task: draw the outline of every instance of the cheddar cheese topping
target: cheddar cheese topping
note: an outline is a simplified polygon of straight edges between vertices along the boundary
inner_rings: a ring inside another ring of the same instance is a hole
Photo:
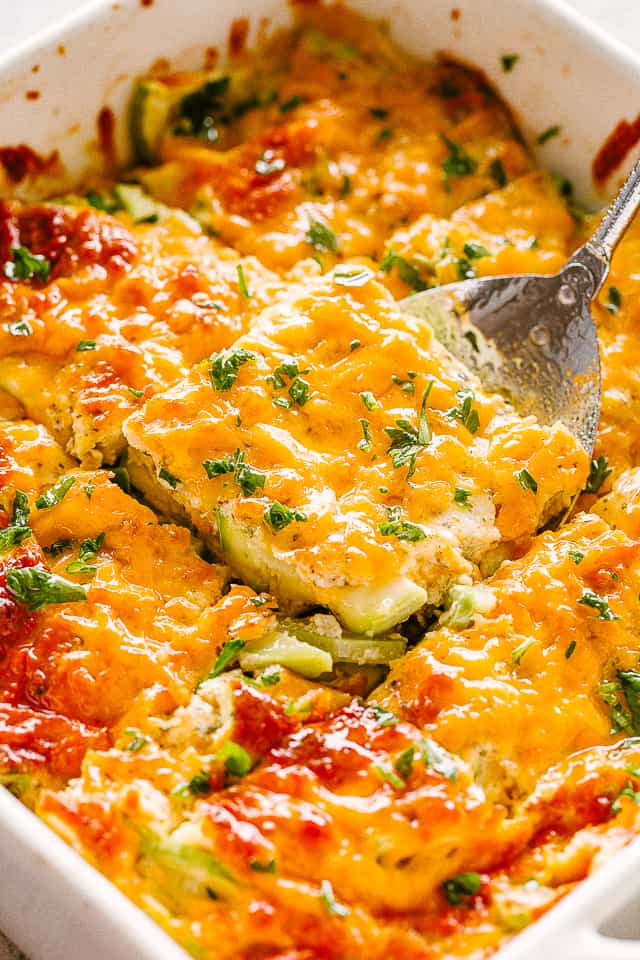
[[[7,196],[0,205],[0,782],[200,960],[416,960],[487,957],[552,906],[640,830],[640,445],[636,436],[637,229],[624,240],[596,307],[603,365],[603,411],[592,460],[563,425],[543,426],[482,386],[398,300],[433,286],[483,275],[555,272],[593,224],[568,201],[568,186],[535,166],[504,105],[479,74],[445,60],[425,65],[396,48],[386,29],[338,7],[304,6],[295,23],[214,69],[174,72],[164,62],[138,81],[132,95],[131,134],[137,164],[114,181],[95,179],[54,200]],[[517,52],[502,57],[505,73],[517,62]]]

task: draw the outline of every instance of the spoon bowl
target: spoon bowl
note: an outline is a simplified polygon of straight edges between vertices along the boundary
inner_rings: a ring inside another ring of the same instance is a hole
[[[429,321],[439,341],[471,370],[489,391],[502,393],[522,415],[532,414],[544,425],[563,422],[581,442],[590,456],[593,451],[599,422],[601,391],[598,340],[590,305],[607,276],[614,250],[640,206],[640,160],[634,167],[591,238],[575,252],[558,274],[479,278],[435,288],[405,298],[400,304],[402,311]]]

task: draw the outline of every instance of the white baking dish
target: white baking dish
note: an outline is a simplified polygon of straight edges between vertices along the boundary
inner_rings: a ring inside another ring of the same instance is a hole
[[[586,203],[601,203],[591,185],[591,164],[594,154],[628,107],[632,118],[640,101],[640,61],[624,48],[601,35],[557,0],[351,0],[351,5],[370,16],[390,17],[396,38],[410,51],[428,57],[442,50],[483,69],[512,106],[525,134],[531,135],[559,123],[563,133],[544,147],[540,161],[573,180],[579,199]],[[206,46],[224,48],[232,18],[248,15],[254,31],[265,17],[275,24],[288,20],[285,0],[157,0],[148,6],[137,0],[93,0],[77,15],[0,58],[0,145],[28,144],[38,151],[58,150],[72,180],[96,160],[96,116],[105,105],[115,113],[117,141],[122,162],[127,156],[124,116],[132,79],[161,56],[178,66],[200,65]],[[0,789],[0,926],[35,960],[184,960],[186,954],[116,890],[6,792]],[[506,960],[538,960],[542,956],[567,960],[636,960],[640,957],[640,842],[635,842],[536,924],[519,936],[500,955]],[[505,75],[500,68],[500,55],[514,52],[521,56],[516,69]]]

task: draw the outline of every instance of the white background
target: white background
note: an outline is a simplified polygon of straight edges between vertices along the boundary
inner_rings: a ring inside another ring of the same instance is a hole
[[[21,40],[84,4],[82,0],[13,0],[0,0],[0,47],[6,47]],[[640,50],[640,0],[566,0],[573,6],[596,21],[603,29],[612,33],[620,40]],[[3,937],[0,932],[0,960],[26,960]],[[85,960],[85,958],[73,958],[68,960]],[[635,104],[633,112],[638,108]]]

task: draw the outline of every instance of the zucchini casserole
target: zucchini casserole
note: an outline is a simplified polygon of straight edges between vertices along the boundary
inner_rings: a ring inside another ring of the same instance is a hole
[[[556,272],[597,219],[576,207],[567,181],[536,168],[505,107],[480,74],[444,59],[425,65],[395,47],[386,26],[365,21],[343,7],[302,4],[293,27],[264,37],[253,51],[237,45],[225,62],[185,73],[160,63],[137,82],[130,101],[134,167],[44,201],[0,178],[0,534],[0,781],[198,960],[431,960],[490,956],[640,832],[640,227],[631,229],[614,260],[611,278],[595,305],[603,370],[603,414],[592,460],[564,425],[543,426],[486,389],[437,342],[430,327],[397,306],[410,293],[476,275]],[[503,57],[504,72],[517,68],[516,54]]]

